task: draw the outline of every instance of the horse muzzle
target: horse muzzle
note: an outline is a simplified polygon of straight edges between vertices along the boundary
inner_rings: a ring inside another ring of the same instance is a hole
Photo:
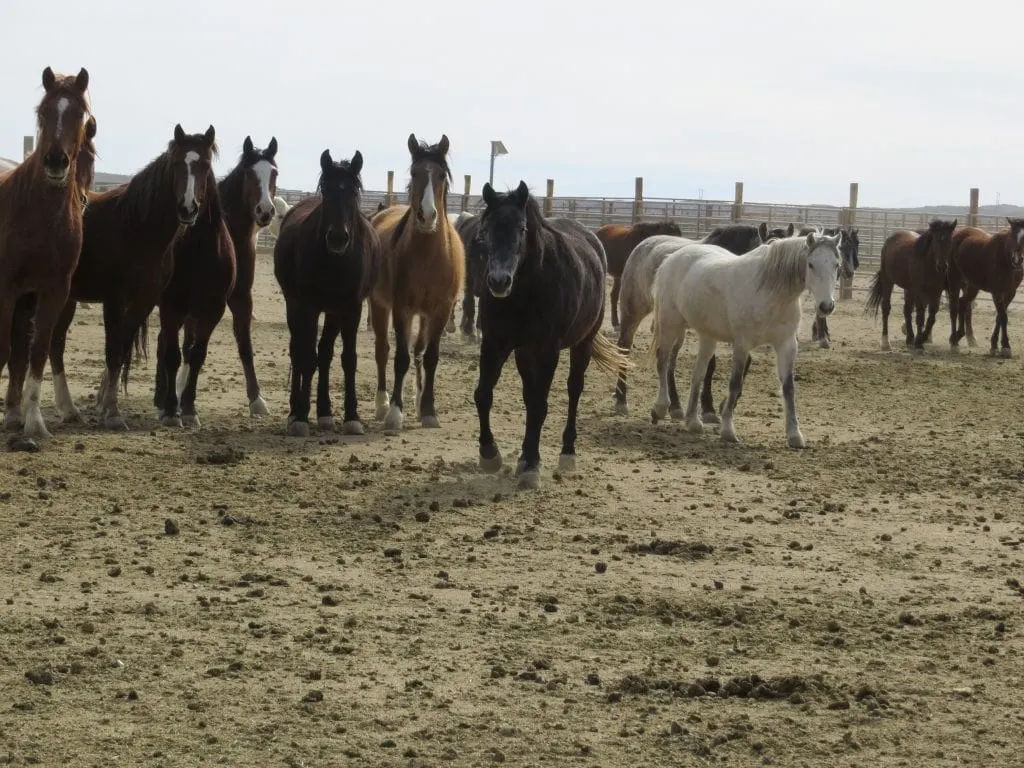
[[[833,313],[835,309],[835,301],[830,298],[830,299],[820,302],[818,306],[818,312],[823,316],[827,316]]]
[[[492,272],[487,275],[486,282],[489,292],[496,298],[505,298],[511,293],[513,282],[513,277],[511,273],[503,272]]]
[[[66,184],[68,180],[70,169],[70,158],[64,151],[52,151],[47,153],[43,156],[42,163],[45,177],[48,182],[58,186],[62,186]]]
[[[325,237],[325,245],[328,252],[334,255],[343,255],[347,250],[350,243],[350,237],[346,231],[329,230]]]

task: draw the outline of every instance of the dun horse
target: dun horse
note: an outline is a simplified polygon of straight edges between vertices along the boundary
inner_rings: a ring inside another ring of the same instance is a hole
[[[524,182],[513,193],[499,194],[488,183],[483,186],[484,211],[481,217],[481,236],[486,244],[486,292],[481,300],[482,332],[478,384],[474,394],[480,425],[480,467],[487,472],[499,471],[502,459],[489,423],[494,390],[506,359],[514,352],[523,387],[523,399],[526,409],[526,428],[517,472],[521,489],[539,488],[539,440],[548,410],[549,391],[563,349],[569,349],[568,412],[559,461],[560,471],[576,471],[577,409],[590,359],[612,374],[628,361],[600,332],[604,316],[606,273],[604,250],[599,240],[578,222],[559,218],[545,219]]]
[[[681,237],[681,230],[674,221],[640,221],[630,226],[618,224],[607,224],[597,229],[595,234],[603,245],[607,260],[607,270],[613,281],[611,292],[611,323],[614,329],[619,327],[619,319],[618,306],[622,274],[630,254],[639,243],[649,237],[657,235],[667,235]]]
[[[27,159],[0,179],[0,371],[9,366],[10,382],[5,408],[5,424],[13,429],[23,423],[25,437],[50,438],[40,407],[40,390],[49,346],[61,311],[68,297],[72,275],[79,260],[83,236],[83,168],[78,167],[83,150],[91,145],[86,126],[91,110],[88,97],[89,74],[83,67],[77,76],[56,74],[47,66],[41,76],[45,93],[37,108],[37,146]],[[28,378],[24,388],[26,407],[22,423],[20,387],[28,367]],[[15,321],[16,312],[31,312],[31,319]],[[15,326],[22,335],[31,333],[31,338],[14,339]],[[27,349],[27,354],[12,356],[12,350]]]
[[[992,236],[974,227],[962,227],[953,236],[948,277],[948,290],[951,327],[950,344],[954,349],[966,334],[970,347],[975,345],[971,323],[972,304],[981,290],[991,293],[996,312],[996,322],[991,338],[991,354],[1010,358],[1012,354],[1008,336],[1008,309],[1024,277],[1024,218],[1008,218],[1009,229]]]
[[[933,327],[943,291],[947,286],[947,274],[953,234],[958,221],[948,222],[934,219],[923,234],[906,230],[899,230],[889,235],[882,246],[879,270],[872,279],[866,304],[866,311],[877,315],[880,307],[882,311],[882,331],[881,350],[890,350],[888,325],[893,287],[898,286],[904,289],[904,309],[906,345],[921,350]],[[914,334],[912,315],[916,308],[917,334]],[[924,316],[926,307],[928,311],[927,324]]]
[[[378,379],[376,406],[378,419],[383,419],[386,430],[401,430],[403,421],[403,384],[410,362],[409,343],[413,318],[419,318],[419,328],[414,348],[416,375],[418,415],[423,427],[439,427],[435,399],[435,379],[441,338],[450,319],[464,277],[465,257],[463,245],[448,218],[446,208],[451,172],[448,162],[449,138],[444,134],[437,145],[429,145],[410,134],[407,143],[411,158],[409,193],[410,205],[396,205],[376,214],[371,221],[381,241],[382,257],[380,277],[370,297],[371,318],[375,336]],[[395,337],[394,388],[389,405],[386,390],[386,367],[389,354],[388,310],[393,318]]]
[[[64,362],[67,332],[73,319],[78,300],[103,303],[106,365],[97,399],[102,424],[109,429],[126,430],[127,426],[118,406],[118,380],[127,381],[133,340],[137,351],[144,351],[146,322],[173,273],[173,243],[178,235],[196,222],[213,176],[210,169],[217,150],[213,125],[204,134],[186,134],[178,124],[167,149],[124,185],[90,196],[84,219],[84,236],[81,257],[71,285],[71,296],[64,308],[51,345],[50,354],[57,408],[65,422],[81,420],[67,385]]]
[[[364,434],[358,414],[355,380],[357,364],[356,344],[363,304],[379,276],[381,243],[373,227],[360,211],[362,155],[357,150],[350,161],[333,162],[328,149],[320,157],[319,195],[299,202],[285,216],[274,251],[274,272],[285,298],[287,319],[290,335],[291,388],[287,435],[307,437],[313,369],[318,369],[317,419],[320,430],[332,429],[333,421],[329,387],[329,373],[338,334],[342,336],[341,360],[344,377],[344,434]],[[326,314],[318,348],[316,338],[319,314]]]
[[[689,432],[702,433],[705,427],[697,411],[700,387],[718,342],[733,343],[733,365],[728,397],[721,415],[721,439],[727,442],[738,442],[732,418],[741,393],[751,350],[765,343],[773,345],[784,399],[787,441],[792,448],[806,447],[797,419],[794,378],[801,293],[810,289],[819,312],[830,314],[835,306],[833,291],[839,269],[839,237],[811,236],[774,240],[740,257],[722,248],[700,244],[685,245],[669,255],[656,274],[653,288],[654,312],[652,353],[656,356],[659,381],[658,395],[651,412],[654,423],[665,417],[669,408],[669,363],[689,328],[698,335],[698,350],[692,372],[689,398],[684,417]]]

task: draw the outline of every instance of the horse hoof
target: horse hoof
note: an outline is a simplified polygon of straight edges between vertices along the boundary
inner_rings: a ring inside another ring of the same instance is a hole
[[[670,417],[675,421],[680,421],[685,419],[685,413],[682,408],[672,408],[669,412]]]
[[[333,416],[319,416],[317,419],[317,425],[320,430],[325,431],[332,431],[334,428]]]
[[[53,438],[42,419],[35,419],[27,418],[24,426],[23,437],[30,440],[44,440]]]
[[[77,408],[73,407],[71,409],[61,414],[61,424],[80,424],[84,422],[80,412]]]
[[[616,401],[614,405],[614,413],[619,415],[628,416],[629,414],[629,410],[627,402],[623,401]]]
[[[806,447],[806,443],[801,433],[797,432],[787,436],[787,441],[790,448],[798,449],[802,449]]]
[[[519,476],[518,487],[521,490],[538,490],[540,487],[540,473],[537,469],[522,472]]]
[[[105,415],[103,419],[103,425],[105,429],[112,431],[128,431],[128,426],[126,420],[121,415]]]
[[[308,422],[295,420],[290,422],[287,426],[286,431],[286,435],[294,437],[300,437],[304,438],[309,436],[310,432],[310,428]]]
[[[342,433],[348,435],[365,435],[365,429],[362,423],[358,420],[352,420],[343,422]]]
[[[440,426],[439,419],[435,416],[430,415],[426,415],[421,417],[421,426],[425,428],[439,428]]]
[[[976,339],[972,337],[968,337],[967,341],[969,347],[974,348],[978,346]]]
[[[201,427],[201,422],[197,414],[188,414],[182,416],[182,426],[192,428],[197,428]]]
[[[250,417],[260,417],[269,415],[268,405],[261,395],[249,403]]]
[[[378,391],[376,397],[376,421],[383,421],[387,416],[390,403],[390,400],[386,392]]]
[[[880,345],[881,351],[886,352],[891,351],[891,347],[890,343],[887,339],[883,339]]]
[[[1012,357],[1012,352],[1009,347],[1001,348],[1001,356],[1008,359]]]
[[[4,414],[4,420],[3,424],[5,429],[13,431],[22,429],[24,425],[23,421],[20,415],[12,411],[9,411]]]
[[[161,414],[160,419],[161,425],[167,427],[183,427],[182,419],[175,415],[167,415]]]
[[[820,344],[820,348],[825,349],[831,348],[828,340],[827,339],[823,339],[818,343]]]
[[[651,409],[651,415],[652,423],[657,424],[660,420],[664,420],[666,418],[668,411],[668,406],[656,404]]]
[[[403,414],[400,408],[396,404],[387,411],[383,424],[385,430],[400,431],[403,425]]]
[[[479,460],[479,464],[481,471],[491,474],[496,473],[501,469],[502,463],[502,457],[500,453],[496,451],[495,456],[489,458],[481,455]]]
[[[693,434],[703,434],[705,430],[703,422],[699,419],[692,419],[687,421],[686,426],[687,431]]]
[[[720,438],[722,442],[736,444],[740,442],[740,441],[734,430],[730,428],[721,430]]]
[[[559,459],[558,468],[561,473],[575,473],[577,470],[576,456],[571,454],[560,454]]]
[[[705,424],[720,424],[720,418],[718,414],[714,411],[707,411],[702,414],[702,422]]]

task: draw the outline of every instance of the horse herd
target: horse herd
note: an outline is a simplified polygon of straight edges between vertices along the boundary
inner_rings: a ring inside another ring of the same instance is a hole
[[[277,197],[277,140],[260,149],[246,136],[238,164],[218,183],[211,168],[218,151],[214,128],[192,135],[177,126],[165,150],[122,186],[100,193],[92,192],[97,125],[88,100],[88,72],[62,76],[46,68],[37,116],[37,148],[23,163],[0,177],[0,367],[10,371],[3,423],[30,438],[50,437],[40,410],[40,387],[47,358],[51,365],[57,411],[66,423],[82,419],[68,387],[64,366],[65,339],[79,301],[102,303],[106,364],[97,399],[100,421],[107,429],[128,429],[118,406],[118,392],[137,356],[147,354],[148,316],[157,308],[160,321],[153,401],[165,426],[198,425],[196,389],[212,332],[230,307],[251,416],[268,414],[254,367],[251,333],[256,232],[269,225],[275,231],[274,274],[283,294],[289,335],[290,397],[286,434],[308,436],[314,372],[317,376],[316,417],[320,430],[334,428],[329,375],[339,335],[344,383],[342,433],[363,434],[356,393],[356,340],[365,301],[375,338],[376,416],[386,430],[401,430],[405,416],[404,385],[411,364],[415,366],[416,416],[423,427],[439,427],[435,396],[441,336],[455,329],[455,302],[463,292],[462,334],[480,333],[479,379],[475,392],[481,469],[496,472],[503,462],[490,425],[493,390],[512,353],[522,382],[527,421],[516,473],[522,488],[539,487],[539,441],[560,351],[569,349],[568,410],[559,461],[561,471],[574,470],[578,403],[590,361],[618,376],[615,410],[625,414],[628,356],[639,321],[652,312],[659,387],[651,418],[682,418],[692,432],[719,418],[709,393],[718,341],[733,344],[734,359],[728,397],[720,407],[723,439],[736,440],[732,418],[754,347],[770,343],[776,350],[789,445],[802,448],[793,383],[801,295],[808,289],[815,298],[814,339],[828,347],[834,287],[840,270],[850,278],[859,265],[857,229],[774,229],[737,224],[716,229],[700,241],[687,240],[671,221],[602,227],[595,234],[574,220],[545,216],[524,182],[506,194],[484,184],[481,213],[448,214],[449,138],[432,145],[409,134],[409,204],[382,206],[370,217],[360,211],[362,153],[338,161],[323,150],[316,194],[290,208]],[[868,305],[882,308],[884,339],[893,285],[905,288],[908,344],[922,345],[930,332],[942,290],[949,290],[954,343],[971,331],[970,306],[979,289],[994,293],[1004,354],[1009,354],[1005,311],[1019,283],[1024,222],[1012,219],[1010,232],[995,236],[935,220],[926,231],[893,233],[886,241]],[[687,328],[700,337],[687,406],[683,410],[673,381],[676,359]],[[620,335],[616,345],[602,333],[607,276],[612,276],[611,318]],[[394,325],[393,387],[388,393],[389,325]],[[917,308],[918,332],[912,336],[910,312]]]

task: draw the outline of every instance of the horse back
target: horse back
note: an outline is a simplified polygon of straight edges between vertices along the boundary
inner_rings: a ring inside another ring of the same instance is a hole
[[[638,243],[637,237],[632,227],[616,224],[608,224],[597,229],[595,235],[602,245],[606,254],[607,270],[609,274],[615,277],[621,277],[624,268],[632,251]]]
[[[990,235],[977,227],[963,227],[956,230],[953,236],[950,262],[957,272],[955,276],[981,289],[991,293],[998,293],[1011,288],[1015,291],[1021,280],[1021,270],[1013,268],[1011,261],[1014,248],[1011,230],[1006,230]]]

